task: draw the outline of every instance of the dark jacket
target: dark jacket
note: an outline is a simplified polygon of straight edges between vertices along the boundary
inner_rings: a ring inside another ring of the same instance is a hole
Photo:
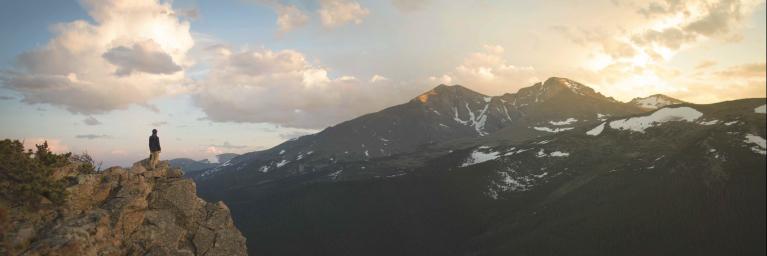
[[[162,151],[161,150],[159,138],[159,137],[155,135],[151,135],[149,138],[149,146],[150,152]]]

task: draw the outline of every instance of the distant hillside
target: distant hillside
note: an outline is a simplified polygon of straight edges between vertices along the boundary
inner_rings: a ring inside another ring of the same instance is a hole
[[[215,163],[211,162],[207,159],[199,160],[195,160],[188,158],[178,158],[169,160],[169,166],[179,168],[185,170],[185,175],[192,175],[198,172],[209,170],[218,167],[236,157],[240,154],[230,153],[226,153],[224,154],[220,154],[216,156],[217,162]]]

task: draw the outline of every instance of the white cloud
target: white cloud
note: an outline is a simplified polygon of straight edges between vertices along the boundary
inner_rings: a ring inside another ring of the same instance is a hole
[[[640,21],[621,25],[621,29],[608,32],[602,28],[586,29],[581,27],[576,31],[565,25],[553,28],[570,40],[592,50],[591,59],[586,61],[583,69],[564,71],[565,74],[583,81],[604,93],[625,101],[636,96],[636,91],[648,91],[667,94],[690,102],[705,103],[747,97],[748,93],[764,94],[764,77],[748,78],[740,71],[751,70],[758,74],[759,66],[740,67],[747,69],[731,70],[740,72],[738,77],[730,78],[723,76],[728,70],[703,70],[716,64],[709,61],[697,66],[697,70],[687,71],[672,62],[677,53],[697,47],[708,41],[717,40],[728,43],[739,40],[748,16],[763,4],[763,0],[693,0],[689,1],[654,1],[640,5],[636,11],[642,15]]]
[[[214,146],[210,146],[206,148],[205,151],[206,154],[214,155],[223,154],[224,152],[223,150],[218,148]]]
[[[198,90],[194,96],[195,102],[206,114],[208,119],[218,122],[255,122],[272,123],[285,127],[319,129],[389,106],[402,103],[414,95],[421,92],[422,87],[403,86],[387,81],[379,80],[374,87],[352,76],[344,75],[334,78],[329,77],[326,68],[309,63],[302,53],[292,50],[273,51],[266,49],[248,49],[236,51],[226,47],[220,46],[209,51],[213,56],[210,70],[206,78],[199,82]]]
[[[124,108],[132,104],[145,104],[149,99],[184,90],[185,75],[182,69],[191,65],[192,61],[185,56],[194,43],[189,30],[189,22],[180,19],[169,4],[150,0],[121,0],[107,1],[85,0],[83,4],[94,22],[80,20],[54,25],[54,37],[43,47],[21,54],[14,69],[3,72],[2,79],[6,87],[19,92],[26,103],[47,103],[64,107],[72,112],[85,113],[101,113]]]
[[[491,95],[499,95],[505,93],[512,93],[520,88],[528,86],[540,80],[536,75],[535,68],[528,66],[516,66],[507,63],[504,57],[505,49],[499,45],[484,45],[484,52],[478,52],[472,53],[459,65],[452,71],[442,75],[430,77],[428,81],[438,82],[446,84],[455,83],[463,85],[483,93]]]
[[[362,23],[364,17],[370,14],[369,10],[360,5],[358,2],[351,0],[320,0],[321,7],[318,11],[323,26],[331,28],[340,26],[349,23],[353,23],[358,24]]]
[[[280,32],[287,32],[299,27],[306,25],[308,22],[309,18],[303,11],[299,9],[294,5],[276,5],[275,9],[278,15],[277,20],[277,25]]]
[[[370,78],[370,82],[373,83],[384,81],[388,81],[389,80],[388,78],[381,75],[375,74]]]

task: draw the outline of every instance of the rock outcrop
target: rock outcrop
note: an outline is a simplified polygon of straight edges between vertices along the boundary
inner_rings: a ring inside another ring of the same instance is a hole
[[[64,168],[55,174],[56,178],[68,180],[68,199],[61,205],[50,205],[37,212],[11,215],[11,226],[8,230],[11,240],[12,255],[242,255],[247,255],[245,239],[233,224],[229,210],[223,202],[209,203],[197,197],[195,183],[191,180],[181,178],[183,173],[180,169],[168,167],[167,162],[162,162],[153,170],[147,170],[143,162],[138,162],[129,169],[114,167],[92,174],[83,174]]]

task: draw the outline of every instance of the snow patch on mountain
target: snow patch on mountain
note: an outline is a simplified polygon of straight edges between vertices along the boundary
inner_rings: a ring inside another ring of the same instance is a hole
[[[677,107],[675,108],[663,108],[647,116],[634,117],[630,118],[612,121],[609,124],[610,128],[624,130],[636,131],[637,132],[644,133],[647,128],[653,127],[666,122],[675,121],[683,121],[692,122],[704,115],[696,109],[689,107]]]
[[[750,134],[746,134],[745,137],[744,142],[748,144],[755,144],[751,148],[752,151],[759,154],[763,155],[767,155],[767,141],[763,138],[757,135]]]
[[[488,147],[480,147],[472,152],[468,159],[460,166],[464,167],[477,164],[496,159],[499,157],[499,153],[497,152],[492,151],[488,152],[484,152],[481,150],[488,149]]]
[[[602,133],[602,132],[604,129],[606,123],[604,122],[594,128],[586,132],[587,135],[593,136],[597,136]]]
[[[548,132],[553,133],[557,133],[573,129],[572,127],[556,128],[553,129],[548,127],[533,127],[533,129],[540,131]]]
[[[717,120],[713,119],[715,120],[702,120],[698,122],[698,124],[705,125],[713,125],[717,124],[722,121]]]
[[[578,121],[577,119],[571,117],[563,121],[550,121],[548,122],[552,125],[559,126],[565,125],[569,125]]]
[[[494,199],[498,199],[501,192],[522,192],[531,190],[535,186],[544,182],[546,177],[549,176],[549,172],[544,172],[537,174],[520,175],[519,172],[512,168],[508,168],[505,170],[496,172],[499,178],[491,181],[488,192],[485,194]]]
[[[514,150],[516,149],[512,147],[512,148],[508,151],[502,156],[509,156],[517,154],[530,150],[531,149],[522,149]]]
[[[336,180],[339,175],[343,172],[343,169],[339,169],[341,170],[338,170],[329,174],[328,177],[330,177],[334,180]]]
[[[570,154],[566,152],[556,151],[554,151],[550,153],[545,153],[544,149],[540,149],[539,152],[536,153],[536,157],[540,158],[547,157],[568,157]]]
[[[767,105],[762,105],[754,109],[754,112],[758,114],[767,114]]]

